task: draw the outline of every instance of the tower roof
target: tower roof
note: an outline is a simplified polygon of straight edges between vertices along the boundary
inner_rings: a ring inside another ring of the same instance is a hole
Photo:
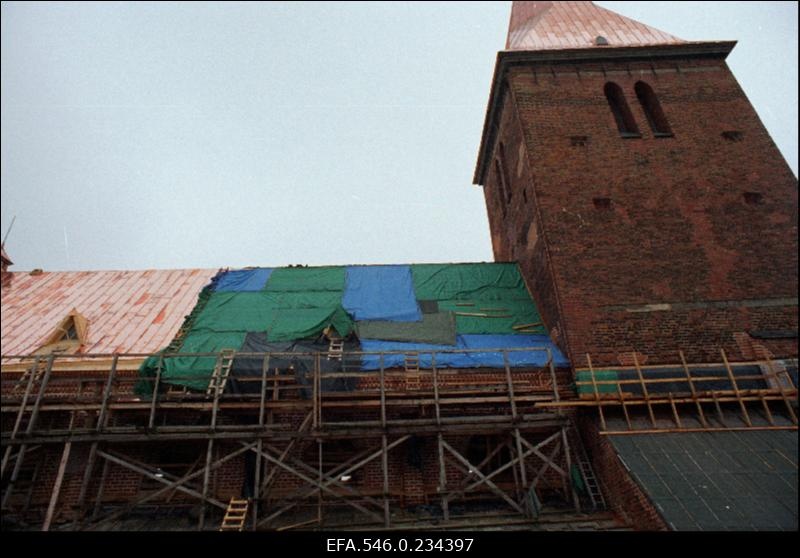
[[[686,42],[674,36],[596,5],[590,1],[514,1],[512,7],[506,50],[521,50],[532,51],[582,48],[679,44]]]

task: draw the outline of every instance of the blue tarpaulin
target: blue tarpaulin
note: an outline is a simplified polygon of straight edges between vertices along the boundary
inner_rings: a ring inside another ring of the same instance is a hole
[[[412,275],[410,265],[387,265],[385,266],[351,266],[346,269],[345,287],[342,304],[346,311],[357,321],[367,320],[418,322],[422,320],[422,314],[416,299]]]
[[[247,292],[262,291],[273,270],[272,268],[256,268],[254,269],[248,269],[229,271],[221,275],[216,283],[215,292]]]
[[[419,353],[420,368],[431,368],[432,353],[436,353],[436,366],[446,368],[467,368],[482,367],[499,368],[504,367],[503,353],[494,349],[513,348],[527,348],[536,347],[538,350],[524,351],[507,351],[508,364],[513,367],[526,366],[540,366],[547,363],[547,348],[552,352],[554,366],[559,367],[567,367],[570,363],[547,335],[458,335],[456,346],[409,343],[380,340],[361,339],[361,350],[365,352],[400,351],[407,353]],[[380,368],[380,354],[362,356],[362,370],[375,370]],[[383,364],[385,368],[404,366],[404,354],[383,355]],[[492,351],[468,353],[438,352],[458,349],[492,349]]]

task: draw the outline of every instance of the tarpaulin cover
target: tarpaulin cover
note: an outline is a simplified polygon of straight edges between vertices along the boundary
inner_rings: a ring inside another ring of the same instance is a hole
[[[287,309],[278,309],[274,320],[267,330],[269,341],[282,341],[302,339],[316,335],[329,326],[333,326],[341,337],[348,335],[352,329],[352,320],[340,305],[335,307]]]
[[[403,321],[421,321],[422,314],[416,299],[410,266],[405,265],[390,265],[386,266],[352,266],[347,268],[344,295],[342,301],[344,307],[357,321],[368,320]]]
[[[327,292],[297,292],[275,293],[262,291],[258,292],[215,293],[210,297],[205,307],[194,323],[193,331],[220,332],[230,332],[267,331],[271,340],[299,339],[317,334],[329,325],[333,325],[341,335],[348,335],[352,329],[352,322],[339,304],[340,294]]]
[[[272,268],[257,268],[229,271],[221,275],[216,283],[215,288],[215,292],[232,292],[259,291],[263,289],[267,282],[272,272]]]
[[[327,327],[333,326],[340,336],[347,336],[354,328],[354,317],[366,350],[394,350],[411,351],[462,348],[490,348],[544,346],[552,348],[557,366],[567,365],[566,360],[546,336],[540,317],[515,264],[432,264],[385,266],[345,266],[269,268],[221,272],[201,293],[197,305],[184,323],[185,338],[175,338],[168,351],[193,352],[214,352],[224,349],[239,349],[247,334],[259,334],[272,344],[301,340],[305,343],[328,343],[319,337]],[[162,366],[162,380],[205,390],[207,379],[190,380],[187,375],[212,375],[216,357],[166,358]],[[484,353],[441,356],[440,366],[467,367],[503,367],[502,355],[488,351]],[[508,353],[511,366],[543,364],[546,359],[544,352],[527,351],[523,353]],[[149,359],[140,369],[144,384],[153,385],[146,378],[154,376],[158,360]],[[386,366],[403,366],[402,355],[387,358]],[[363,364],[368,370],[378,367],[376,358]]]
[[[401,351],[405,354],[387,354],[383,356],[384,368],[403,367],[406,353],[419,353],[420,368],[431,368],[432,353],[436,353],[436,367],[452,368],[493,367],[504,367],[503,348],[525,348],[538,347],[550,349],[555,366],[560,367],[568,366],[569,362],[546,335],[458,335],[456,346],[410,343],[381,340],[361,339],[362,352]],[[509,365],[514,367],[525,366],[540,366],[547,363],[548,358],[546,350],[533,350],[529,351],[509,351],[507,355]],[[375,370],[380,368],[380,355],[362,355],[362,369],[367,370]],[[441,352],[437,351],[451,351],[458,349],[492,349],[485,352],[463,353]]]
[[[163,357],[161,376],[161,381],[166,384],[173,384],[186,386],[198,390],[204,390],[208,387],[209,381],[217,360],[217,356],[207,357],[181,357]],[[220,333],[206,332],[190,332],[185,338],[179,353],[207,353],[216,352],[226,349],[233,349],[238,350],[241,346],[246,335],[244,332],[224,332]],[[140,369],[140,376],[151,378],[155,377],[159,360],[158,355],[147,359]],[[152,392],[153,387],[151,382],[140,382],[136,389],[139,394]]]
[[[368,321],[356,322],[356,333],[360,339],[378,339],[390,341],[397,341],[446,345],[456,345],[456,324],[454,315],[450,312],[440,312],[438,313],[423,314],[421,322]]]
[[[345,266],[328,266],[326,267],[300,267],[278,268],[273,271],[264,290],[276,292],[293,292],[326,291],[343,292],[345,281]]]
[[[516,264],[481,264],[416,264],[411,266],[417,299],[436,299],[440,311],[449,310],[456,314],[456,327],[458,334],[547,334],[537,310],[525,286]]]
[[[268,342],[265,333],[249,333],[245,339],[241,349],[245,353],[290,353],[288,354],[272,354],[266,362],[264,357],[236,357],[233,362],[229,384],[231,393],[260,393],[264,365],[268,368],[270,375],[274,375],[274,369],[278,370],[280,375],[292,376],[298,384],[310,386],[314,367],[315,353],[321,353],[319,364],[321,372],[359,371],[361,366],[360,356],[348,354],[360,350],[356,342],[346,342],[344,348],[344,360],[330,360],[324,354],[328,349],[328,344],[323,342],[303,341]],[[357,378],[323,378],[320,386],[323,391],[351,391],[355,386]],[[308,390],[304,389],[301,393],[304,397],[308,397]]]
[[[520,286],[524,286],[516,264],[510,263],[464,263],[460,264],[412,264],[411,268],[414,279],[415,290],[417,298],[437,300],[458,299],[492,300],[496,299],[497,289],[514,289]]]
[[[618,393],[618,383],[598,383],[596,382],[614,381],[618,380],[619,376],[617,372],[612,370],[594,370],[594,381],[596,384],[596,393]],[[578,371],[575,377],[576,381],[589,383],[577,385],[577,393],[581,394],[588,393],[595,393],[595,384],[592,383],[592,373],[589,371]]]

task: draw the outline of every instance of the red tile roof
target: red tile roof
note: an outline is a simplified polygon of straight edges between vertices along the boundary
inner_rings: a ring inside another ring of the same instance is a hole
[[[3,286],[1,299],[2,315],[2,355],[19,355],[32,353],[39,347],[73,308],[88,320],[87,340],[82,349],[81,353],[152,353],[166,346],[176,334],[185,317],[194,308],[199,293],[215,274],[217,270],[205,269],[178,270],[49,272],[33,275],[27,272],[10,272],[11,280]]]
[[[683,40],[641,23],[600,7],[589,1],[514,1],[512,7],[506,50],[548,50],[586,48],[609,48],[595,45],[597,36],[605,37],[610,47],[674,44],[685,43]]]

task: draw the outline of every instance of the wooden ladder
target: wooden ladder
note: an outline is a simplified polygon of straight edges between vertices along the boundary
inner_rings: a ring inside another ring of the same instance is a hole
[[[585,484],[586,490],[594,510],[602,510],[606,509],[606,504],[587,454],[584,447],[580,436],[576,428],[573,425],[569,430],[571,441],[571,445],[574,449],[577,465]]]
[[[243,499],[231,498],[221,525],[218,531],[243,531],[249,508],[249,500]]]
[[[417,390],[421,389],[421,383],[420,366],[419,353],[409,353],[404,355],[404,366],[406,374],[406,388],[409,390]]]
[[[331,336],[327,359],[332,360],[337,360],[342,361],[343,355],[344,341],[342,338],[332,337]]]
[[[223,393],[227,383],[233,363],[235,352],[233,349],[225,349],[220,352],[206,392],[210,396],[215,396]]]
[[[33,376],[33,385],[37,385],[41,380],[44,373],[47,367],[47,359],[37,359],[37,361],[28,368],[25,371],[14,386],[13,391],[16,392],[25,391],[32,374]]]

